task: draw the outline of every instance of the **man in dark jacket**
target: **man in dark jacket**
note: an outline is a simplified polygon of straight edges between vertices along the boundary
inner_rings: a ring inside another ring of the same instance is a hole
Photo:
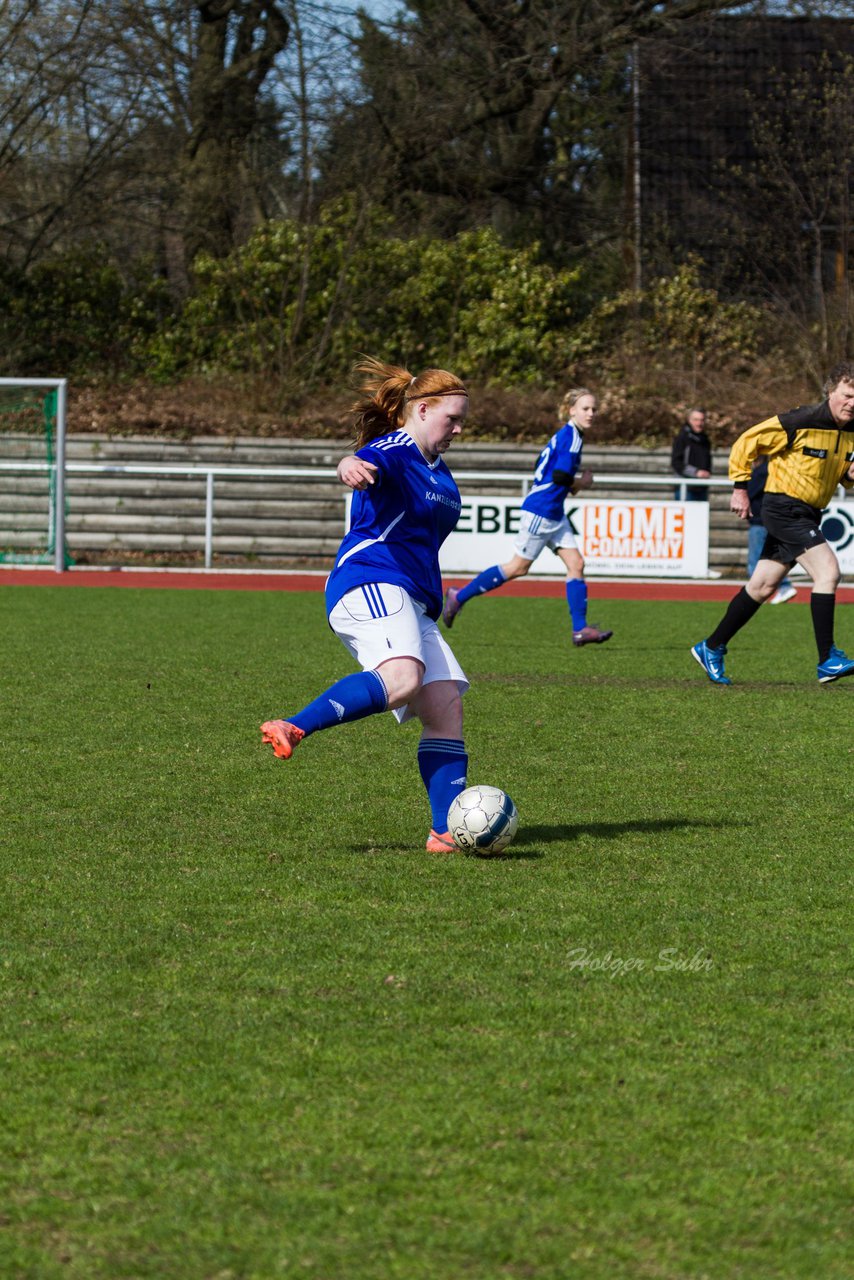
[[[688,413],[687,420],[672,444],[671,465],[676,474],[691,479],[704,479],[710,477],[712,452],[710,440],[705,431],[706,414],[704,410],[695,408]],[[686,486],[687,501],[708,501],[708,489],[700,486]],[[675,491],[675,498],[681,499],[681,485]]]

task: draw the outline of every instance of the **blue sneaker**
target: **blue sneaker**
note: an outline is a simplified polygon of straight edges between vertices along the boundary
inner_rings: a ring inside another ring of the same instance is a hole
[[[724,657],[727,651],[725,644],[717,649],[709,647],[705,640],[697,643],[691,650],[692,655],[705,670],[712,682],[719,684],[731,685],[731,680],[725,676],[724,664]]]
[[[854,660],[849,659],[844,652],[833,646],[827,659],[817,665],[817,675],[819,682],[826,683],[834,681],[840,678],[854,674]]]

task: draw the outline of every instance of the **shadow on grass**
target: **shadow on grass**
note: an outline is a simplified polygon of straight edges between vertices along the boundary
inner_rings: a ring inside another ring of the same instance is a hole
[[[541,850],[534,846],[575,840],[582,835],[589,835],[605,839],[612,839],[634,832],[653,834],[689,828],[706,829],[721,829],[739,824],[729,821],[708,821],[687,817],[674,817],[667,819],[652,819],[610,823],[606,822],[531,826],[527,825],[520,828],[518,844],[500,854],[493,855],[462,851],[427,855],[435,858],[452,857],[462,855],[476,861],[533,861],[541,859],[544,855]],[[421,851],[395,843],[366,842],[349,846],[349,851],[355,855],[402,854],[410,857]]]
[[[545,856],[540,849],[518,848],[514,846],[499,854],[479,853],[475,851],[465,852],[464,855],[472,861],[483,862],[537,861]]]
[[[512,847],[502,853],[493,855],[471,851],[453,850],[446,853],[428,853],[424,850],[419,850],[425,856],[440,859],[448,857],[465,857],[477,862],[527,860],[538,860],[544,856],[540,850]],[[392,843],[371,842],[349,845],[349,852],[355,855],[401,854],[410,857],[419,852],[410,847]]]
[[[665,819],[652,819],[610,823],[606,822],[528,826],[520,829],[520,836],[525,843],[549,843],[573,840],[582,835],[590,835],[605,839],[618,837],[633,832],[653,834],[688,828],[720,829],[738,824],[730,821],[710,821],[686,817],[676,817]]]

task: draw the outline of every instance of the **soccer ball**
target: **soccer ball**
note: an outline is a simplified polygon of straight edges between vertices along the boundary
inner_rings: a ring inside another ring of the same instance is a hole
[[[512,799],[502,790],[493,786],[479,785],[469,787],[456,796],[450,807],[448,815],[448,829],[455,843],[463,850],[492,855],[503,852],[510,844],[518,828],[519,816]]]

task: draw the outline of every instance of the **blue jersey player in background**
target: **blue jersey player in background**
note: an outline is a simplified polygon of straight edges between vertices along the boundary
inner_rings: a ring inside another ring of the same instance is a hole
[[[325,588],[328,623],[363,670],[342,678],[298,712],[261,725],[262,741],[271,745],[277,758],[288,759],[302,740],[314,732],[391,709],[400,723],[416,716],[423,724],[417,760],[431,809],[431,828],[425,848],[433,853],[454,850],[446,819],[452,800],[466,787],[467,759],[462,730],[462,696],[469,682],[437,625],[443,602],[438,550],[459,519],[461,506],[458,488],[442,457],[462,429],[469,405],[465,385],[450,372],[431,368],[414,378],[407,370],[367,359],[356,368],[365,378],[360,401],[355,405],[357,449],[338,464],[338,479],[354,491],[349,529],[342,542]]]
[[[559,408],[559,416],[564,425],[553,435],[539,455],[532,486],[522,503],[519,531],[514,544],[515,555],[508,563],[489,567],[460,589],[450,588],[447,593],[443,613],[444,622],[449,628],[462,607],[470,600],[499,588],[507,581],[526,575],[541,552],[548,547],[563,561],[567,572],[566,595],[571,619],[573,643],[577,646],[608,641],[613,633],[587,621],[588,590],[583,574],[584,562],[565,511],[566,497],[592,485],[593,477],[589,469],[579,472],[584,432],[593,423],[598,407],[595,396],[585,387],[567,392]]]

